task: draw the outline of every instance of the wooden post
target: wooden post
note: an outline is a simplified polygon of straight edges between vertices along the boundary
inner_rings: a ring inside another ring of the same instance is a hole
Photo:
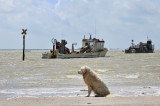
[[[25,58],[25,36],[23,36],[23,62]]]
[[[23,55],[22,59],[24,62],[25,58],[25,36],[27,33],[26,34],[27,29],[22,29],[22,33],[21,33],[23,36]]]

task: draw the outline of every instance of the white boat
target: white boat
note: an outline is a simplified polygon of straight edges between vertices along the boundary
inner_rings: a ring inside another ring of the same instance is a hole
[[[105,56],[107,52],[107,50],[103,50],[105,51],[98,52],[84,53],[70,54],[60,54],[60,52],[57,56],[57,58],[90,58],[101,57],[105,57]]]
[[[105,41],[104,40],[100,40],[95,38],[92,39],[90,34],[90,38],[89,39],[85,39],[85,36],[83,40],[82,38],[82,48],[80,50],[76,51],[74,49],[74,45],[76,45],[76,43],[74,43],[72,44],[72,48],[71,52],[72,51],[71,53],[70,51],[65,45],[68,43],[64,40],[62,40],[61,43],[56,40],[57,39],[52,39],[53,46],[53,50],[49,51],[51,52],[42,53],[42,58],[48,58],[46,59],[55,58],[64,58],[62,59],[69,58],[90,58],[101,57],[105,57],[106,54],[108,50],[107,48],[104,48],[104,45]]]

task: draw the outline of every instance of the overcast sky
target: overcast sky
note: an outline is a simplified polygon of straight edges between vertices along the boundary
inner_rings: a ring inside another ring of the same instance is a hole
[[[26,37],[26,49],[48,49],[52,48],[51,38],[55,38],[58,40],[64,39],[68,41],[67,45],[70,49],[73,42],[77,42],[78,44],[75,48],[81,47],[81,41],[84,36],[89,37],[89,32],[95,37],[105,40],[105,47],[112,48],[117,48],[124,49],[129,47],[132,39],[134,40],[136,44],[141,41],[146,43],[147,37],[153,40],[156,49],[160,49],[160,0],[0,0],[0,49],[22,49],[22,38],[21,31],[23,28],[28,30]],[[95,33],[95,28],[96,30],[96,36]]]

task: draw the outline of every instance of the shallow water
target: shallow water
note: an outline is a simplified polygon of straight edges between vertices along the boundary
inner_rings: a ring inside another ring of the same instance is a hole
[[[160,96],[160,51],[155,51],[155,53],[143,54],[125,54],[120,51],[109,51],[105,57],[95,58],[86,58],[64,59],[41,59],[42,52],[45,52],[41,50],[35,50],[26,52],[26,56],[25,61],[22,61],[22,51],[16,50],[0,51],[0,52],[0,97],[8,97],[6,98],[15,97],[24,97],[31,96],[38,97],[43,96],[41,97],[58,96],[83,96],[87,95],[87,86],[84,84],[82,76],[77,74],[77,72],[82,65],[87,65],[93,69],[103,80],[107,85],[112,94],[112,95],[119,96]]]

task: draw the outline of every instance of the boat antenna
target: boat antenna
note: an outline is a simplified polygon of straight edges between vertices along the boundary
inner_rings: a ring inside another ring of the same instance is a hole
[[[96,19],[95,21],[95,39],[96,37]]]
[[[149,37],[149,33],[148,31],[147,40],[148,42],[149,38],[148,35]]]
[[[147,37],[147,41],[150,40],[148,36]]]

